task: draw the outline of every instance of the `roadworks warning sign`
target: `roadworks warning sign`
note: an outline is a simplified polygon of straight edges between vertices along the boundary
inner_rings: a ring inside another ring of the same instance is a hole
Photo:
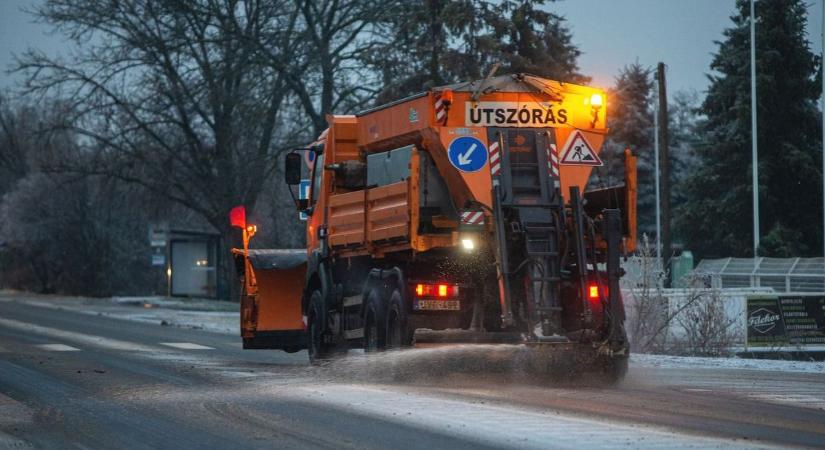
[[[575,130],[568,138],[561,152],[561,164],[571,165],[603,166],[602,161],[580,131]]]

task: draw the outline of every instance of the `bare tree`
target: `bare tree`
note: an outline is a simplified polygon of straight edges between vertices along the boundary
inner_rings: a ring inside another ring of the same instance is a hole
[[[43,105],[37,105],[0,93],[0,195],[11,189],[13,184],[36,168],[40,162],[53,158],[57,149],[65,147],[73,139],[70,133],[41,133],[45,128],[49,128],[62,122],[65,108],[60,102]]]
[[[326,115],[333,113],[348,113],[365,106],[380,89],[376,75],[363,66],[363,56],[384,39],[380,31],[383,18],[395,13],[398,1],[364,0],[295,0],[301,19],[300,30],[305,53],[301,61],[284,67],[287,82],[313,126],[315,136],[327,127]],[[277,55],[271,55],[277,61]]]
[[[737,321],[735,317],[730,317],[725,309],[724,299],[718,289],[699,287],[691,289],[691,294],[686,297],[684,306],[675,317],[676,321],[684,331],[684,335],[676,340],[674,350],[680,353],[703,356],[723,356],[729,353],[740,332],[737,328]]]
[[[61,293],[91,295],[109,295],[121,293],[145,294],[151,274],[148,265],[148,243],[145,238],[146,214],[139,208],[133,208],[144,197],[137,186],[120,183],[104,177],[76,177],[69,175],[46,174],[34,170],[19,181],[12,190],[2,197],[0,204],[0,241],[4,244],[0,255],[5,267],[1,274],[4,283],[14,288],[49,293]]]
[[[174,0],[159,2],[148,0],[48,0],[33,12],[77,44],[76,54],[69,60],[56,59],[31,50],[20,59],[18,70],[27,73],[26,92],[69,98],[72,114],[67,124],[80,138],[80,153],[93,153],[96,158],[82,158],[82,167],[65,160],[53,169],[89,174],[101,174],[138,184],[192,210],[223,235],[226,246],[232,243],[234,234],[227,222],[227,211],[239,203],[253,209],[264,183],[274,170],[277,154],[275,142],[289,138],[279,127],[279,110],[288,92],[284,72],[270,63],[277,58],[288,62],[297,46],[294,30],[298,13],[291,2],[263,0]],[[229,280],[230,265],[222,266],[222,279]],[[260,47],[268,47],[268,59],[261,58]]]
[[[736,320],[727,314],[723,297],[718,290],[706,287],[703,277],[698,274],[687,277],[684,281],[686,289],[663,289],[661,281],[664,275],[656,262],[656,258],[647,236],[643,234],[641,246],[635,258],[626,266],[627,274],[623,280],[623,290],[628,311],[628,332],[633,350],[642,353],[654,352],[716,356],[727,353],[737,337]]]
[[[0,174],[2,174],[3,184],[0,188],[0,194],[8,188],[7,184],[10,180],[20,178],[28,172],[28,162],[26,156],[27,152],[25,148],[28,140],[23,130],[27,129],[26,124],[20,124],[21,120],[25,122],[25,115],[11,108],[8,101],[4,96],[0,95]]]
[[[662,273],[647,235],[643,233],[641,245],[636,256],[630,263],[634,267],[626,267],[627,274],[622,280],[628,313],[628,321],[627,328],[629,337],[633,350],[642,353],[657,351],[662,351],[666,346],[668,334],[664,331],[669,324],[668,315],[668,300],[662,289]]]

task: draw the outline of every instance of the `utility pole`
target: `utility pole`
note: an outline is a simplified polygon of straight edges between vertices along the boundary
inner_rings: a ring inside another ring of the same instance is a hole
[[[752,138],[752,183],[753,205],[753,254],[754,258],[758,258],[758,250],[760,241],[759,212],[758,157],[757,144],[757,109],[756,86],[756,59],[755,36],[755,11],[754,0],[750,0],[750,36],[751,58],[751,116]]]
[[[825,68],[821,68],[823,72],[822,81],[821,107],[822,117],[822,126],[823,134],[822,139],[823,153],[822,158],[823,204],[823,256],[825,256]],[[825,0],[823,0],[822,11],[822,49],[823,63],[825,63]]]
[[[662,260],[661,247],[661,209],[660,190],[659,143],[659,119],[658,94],[656,94],[656,99],[654,103],[654,167],[655,197],[655,215],[656,237],[656,257],[657,263],[661,264]]]
[[[662,218],[661,227],[661,233],[662,253],[664,257],[662,261],[663,265],[662,269],[666,271],[665,287],[670,287],[672,276],[669,269],[672,255],[670,225],[671,218],[670,201],[669,164],[668,127],[668,111],[665,76],[665,63],[659,62],[657,67],[658,97],[658,134],[659,150],[658,161],[660,172],[661,214]]]

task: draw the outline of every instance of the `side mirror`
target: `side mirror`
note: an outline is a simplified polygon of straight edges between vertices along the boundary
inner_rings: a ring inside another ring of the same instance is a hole
[[[296,201],[295,199],[296,209],[299,211],[306,212],[306,211],[309,207],[309,200],[307,199],[297,199]]]
[[[285,166],[284,173],[286,184],[292,186],[301,184],[301,156],[297,153],[288,153],[285,157]]]

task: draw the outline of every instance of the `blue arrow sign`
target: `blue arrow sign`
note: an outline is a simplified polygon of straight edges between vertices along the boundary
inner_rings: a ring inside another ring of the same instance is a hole
[[[488,154],[486,146],[477,138],[468,136],[464,136],[454,139],[450,144],[448,150],[448,156],[450,161],[454,167],[463,172],[475,172],[481,169],[487,163]]]

